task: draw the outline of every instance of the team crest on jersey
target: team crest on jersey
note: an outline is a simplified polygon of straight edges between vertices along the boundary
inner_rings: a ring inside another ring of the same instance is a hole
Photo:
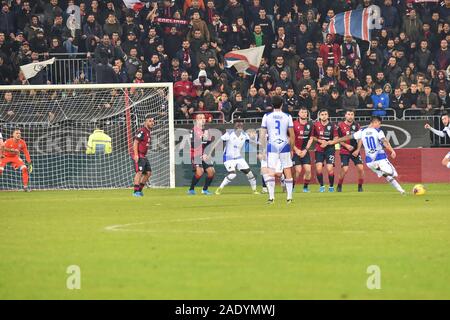
[[[330,130],[331,128],[331,126],[327,126],[327,130]]]

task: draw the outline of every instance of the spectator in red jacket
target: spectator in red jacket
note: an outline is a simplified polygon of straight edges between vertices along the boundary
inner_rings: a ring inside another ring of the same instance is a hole
[[[176,100],[182,100],[184,97],[189,96],[193,98],[197,97],[196,96],[196,92],[195,88],[193,84],[189,79],[189,75],[187,71],[183,72],[182,72],[180,81],[175,82],[174,87],[174,95]]]
[[[339,45],[335,43],[334,42],[334,36],[330,34],[329,33],[326,37],[326,43],[325,43],[320,46],[319,55],[323,59],[325,67],[329,65],[333,66],[337,65],[341,56],[341,50]]]

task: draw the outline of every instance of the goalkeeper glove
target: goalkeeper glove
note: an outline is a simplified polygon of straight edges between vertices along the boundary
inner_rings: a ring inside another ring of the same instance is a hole
[[[32,163],[30,163],[32,162],[28,163],[28,170],[30,174],[32,173],[33,169]]]

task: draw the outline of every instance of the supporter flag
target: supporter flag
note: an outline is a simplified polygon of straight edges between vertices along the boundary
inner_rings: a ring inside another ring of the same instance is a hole
[[[371,15],[370,8],[364,8],[366,9],[361,9],[346,11],[338,14],[333,17],[330,21],[328,27],[328,33],[333,34],[339,34],[345,36],[350,36],[361,39],[366,41],[370,41]]]
[[[20,66],[21,71],[23,72],[25,77],[27,80],[34,77],[35,76],[48,65],[54,63],[55,59],[56,58],[53,58],[48,60],[40,62],[32,63]]]
[[[258,71],[263,54],[265,46],[260,46],[252,48],[232,51],[225,54],[225,60],[227,68],[235,67],[238,72],[244,72],[250,75],[256,75]]]
[[[125,5],[128,9],[132,9],[135,11],[139,11],[143,8],[145,4],[143,1],[137,0],[123,0],[125,4]]]

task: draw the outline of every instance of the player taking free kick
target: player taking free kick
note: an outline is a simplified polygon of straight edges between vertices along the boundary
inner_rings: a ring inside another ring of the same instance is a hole
[[[20,129],[15,129],[13,132],[12,138],[6,140],[3,146],[1,147],[2,142],[0,145],[1,149],[3,150],[0,162],[0,174],[1,176],[6,166],[6,165],[10,164],[15,170],[20,169],[22,173],[22,177],[23,187],[24,191],[29,191],[28,185],[29,179],[29,175],[32,171],[32,165],[30,155],[28,151],[26,143],[21,137],[21,133]],[[20,153],[23,153],[28,164],[29,168],[28,168],[20,157]],[[2,140],[1,135],[0,136],[0,140]]]
[[[328,141],[324,141],[322,144],[322,148],[328,145],[344,142],[350,139],[362,140],[366,155],[365,160],[367,166],[379,177],[383,177],[398,191],[402,194],[406,193],[395,178],[398,176],[397,172],[393,165],[389,162],[388,157],[384,149],[390,152],[391,157],[395,160],[396,153],[380,128],[381,124],[381,117],[373,116],[368,127],[362,129],[356,132],[334,140]]]

